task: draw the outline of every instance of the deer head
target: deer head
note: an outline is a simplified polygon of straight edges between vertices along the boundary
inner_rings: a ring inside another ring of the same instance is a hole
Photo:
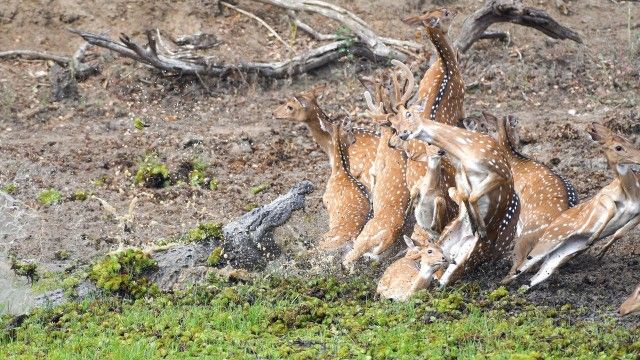
[[[623,304],[621,305],[619,310],[620,316],[624,316],[640,311],[640,284],[634,291],[629,298],[625,300]]]
[[[284,104],[281,105],[273,111],[273,115],[276,119],[280,119],[301,122],[309,121],[313,117],[314,113],[318,107],[317,100],[324,92],[326,88],[326,85],[319,85],[307,91],[299,93],[286,100]]]
[[[480,115],[472,115],[462,119],[462,123],[467,130],[478,132],[491,135],[497,132],[497,118],[489,113],[484,112]]]
[[[410,25],[416,26],[421,25],[429,29],[434,29],[439,30],[446,33],[448,30],[452,21],[455,17],[455,13],[445,8],[441,8],[439,9],[434,9],[426,11],[421,15],[413,16],[403,19],[404,22]]]
[[[420,276],[425,279],[430,279],[434,272],[445,267],[449,264],[455,264],[455,262],[445,253],[441,247],[434,242],[432,238],[429,238],[425,246],[416,246],[411,238],[405,235],[403,237],[408,249],[404,257],[420,262]]]
[[[640,150],[636,149],[633,143],[620,135],[614,133],[603,125],[594,122],[587,127],[587,131],[590,135],[592,139],[602,145],[604,149],[605,155],[611,168],[616,168],[621,166],[625,168],[629,165],[640,164]]]

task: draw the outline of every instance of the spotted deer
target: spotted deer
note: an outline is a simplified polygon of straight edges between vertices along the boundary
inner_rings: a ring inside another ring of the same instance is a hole
[[[488,133],[495,129],[497,133],[497,142],[508,155],[508,161],[513,175],[515,191],[518,195],[522,205],[520,211],[517,234],[514,243],[512,258],[512,267],[502,283],[506,284],[517,269],[521,266],[527,255],[533,248],[549,225],[565,210],[576,205],[578,200],[576,192],[571,183],[542,163],[531,159],[525,156],[518,151],[515,144],[519,143],[517,128],[517,121],[512,115],[499,119],[484,111],[481,118],[468,118],[464,120],[466,128]]]
[[[405,301],[418,291],[429,287],[436,271],[447,266],[451,261],[438,245],[432,240],[425,244],[418,244],[417,246],[411,238],[404,236],[404,239],[407,246],[407,250],[404,256],[393,263],[387,268],[378,283],[377,292],[381,297],[401,301]]]
[[[331,147],[329,151],[331,167],[331,175],[327,183],[325,192],[322,198],[329,215],[329,231],[323,235],[320,248],[326,250],[334,250],[339,248],[356,238],[368,220],[372,216],[370,203],[369,192],[363,184],[352,176],[349,170],[349,161],[345,143],[349,134],[344,131],[342,121],[335,120],[331,122],[321,119],[321,127],[331,136]]]
[[[520,209],[520,203],[513,185],[513,180],[507,156],[495,140],[488,135],[479,133],[429,120],[418,121],[413,109],[408,109],[392,118],[392,125],[399,131],[399,137],[405,140],[416,139],[432,144],[444,150],[456,167],[456,191],[462,205],[467,211],[461,209],[457,221],[451,223],[440,238],[440,243],[457,263],[448,267],[440,281],[441,285],[446,285],[460,277],[466,269],[472,267],[481,262],[502,257],[510,248],[515,232]],[[462,225],[467,224],[463,216],[468,216],[473,235],[466,234],[461,237]]]
[[[409,17],[403,20],[409,25],[422,25],[435,48],[438,56],[436,60],[429,68],[420,82],[417,97],[418,101],[424,101],[421,110],[421,117],[427,119],[455,126],[464,116],[463,102],[464,98],[464,82],[457,63],[457,56],[447,37],[448,28],[455,14],[443,8],[426,11],[422,15]]]
[[[404,93],[397,92],[392,99],[383,100],[382,84],[378,84],[376,92],[377,99],[380,100],[379,107],[373,106],[370,97],[370,93],[366,91],[370,112],[370,118],[380,125],[380,138],[373,167],[374,171],[374,185],[372,193],[373,207],[373,217],[365,226],[360,234],[355,240],[352,248],[345,256],[343,263],[345,267],[352,269],[356,260],[365,255],[375,260],[379,259],[379,255],[391,246],[399,237],[404,226],[410,196],[406,181],[407,162],[405,153],[388,145],[394,135],[394,131],[390,126],[387,113],[384,108],[391,106],[391,100],[400,103],[408,101],[411,91]],[[395,77],[391,77],[395,83],[399,80]],[[408,89],[412,89],[412,83]],[[409,80],[413,82],[413,77]]]
[[[620,307],[619,312],[620,316],[625,316],[630,314],[635,313],[640,311],[640,285],[638,285],[631,295],[626,299]]]
[[[630,141],[613,133],[601,124],[594,123],[586,128],[592,139],[602,146],[609,165],[615,175],[615,179],[590,199],[564,211],[550,224],[534,247],[527,255],[526,259],[509,280],[518,277],[536,265],[541,263],[540,268],[523,289],[528,289],[542,282],[552,275],[556,269],[593,244],[596,240],[613,235],[602,251],[606,251],[608,247],[635,227],[640,221],[640,183],[637,175],[632,171],[631,166],[640,163],[640,150],[636,149]]]
[[[453,219],[454,215],[457,211],[453,202],[447,193],[448,185],[444,180],[445,171],[443,168],[442,157],[445,153],[441,151],[427,158],[427,171],[426,175],[422,177],[416,187],[418,194],[414,213],[417,224],[429,234],[432,238],[437,239],[445,226]]]
[[[329,121],[328,117],[320,107],[317,101],[318,97],[324,92],[326,87],[322,85],[314,88],[291,97],[283,104],[274,110],[273,114],[276,119],[280,119],[294,121],[303,123],[309,128],[311,135],[316,142],[325,153],[330,154],[331,142],[331,138],[328,133],[322,130],[321,125],[321,121]],[[353,129],[353,143],[346,144],[349,157],[350,169],[351,174],[370,190],[372,187],[370,176],[370,170],[374,160],[379,137],[375,132],[364,129]]]

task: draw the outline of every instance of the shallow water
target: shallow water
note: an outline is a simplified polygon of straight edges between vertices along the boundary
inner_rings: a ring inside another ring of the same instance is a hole
[[[0,314],[20,314],[28,312],[33,306],[35,302],[34,296],[26,279],[21,277],[16,276],[10,268],[9,261],[6,254],[0,253]]]

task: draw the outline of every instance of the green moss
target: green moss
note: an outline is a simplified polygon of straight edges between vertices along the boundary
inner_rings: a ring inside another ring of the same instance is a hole
[[[489,293],[489,295],[488,296],[490,300],[495,301],[499,300],[505,297],[509,294],[508,290],[504,287],[502,286]]]
[[[146,156],[138,165],[134,178],[135,184],[153,188],[159,188],[169,186],[169,173],[166,165],[160,162],[156,156]]]
[[[222,231],[222,224],[218,223],[203,223],[194,228],[189,230],[187,234],[186,241],[189,242],[200,242],[215,239],[213,238],[221,239],[223,238]]]
[[[68,251],[64,250],[59,250],[54,253],[54,257],[56,260],[63,261],[67,260],[70,258],[70,254]]]
[[[220,262],[222,258],[223,248],[221,247],[216,247],[207,258],[207,264],[212,267],[213,267],[217,266]]]
[[[0,188],[0,191],[2,191],[10,195],[12,195],[16,193],[18,189],[17,185],[14,183],[10,183],[5,185]]]
[[[464,289],[423,292],[406,303],[375,300],[375,278],[336,278],[325,275],[309,279],[266,276],[249,283],[233,284],[223,281],[136,301],[109,297],[35,310],[18,326],[9,331],[4,324],[0,324],[0,358],[103,358],[126,359],[175,358],[282,359],[286,358],[339,359],[605,359],[636,359],[640,346],[640,328],[624,326],[608,315],[597,316],[597,320],[578,316],[571,309],[566,315],[570,321],[550,319],[545,316],[546,307],[525,303],[519,310],[507,312],[482,305],[490,295],[486,292]],[[464,309],[457,317],[433,316],[437,304],[459,304],[456,311]]]
[[[260,184],[260,185],[253,187],[250,190],[251,194],[256,195],[268,189],[270,185],[266,184]]]
[[[89,195],[89,194],[87,191],[83,190],[76,190],[74,194],[74,200],[77,201],[84,201],[88,199]]]
[[[199,170],[192,170],[188,175],[190,185],[196,187],[202,187],[205,183],[205,175],[203,171]]]
[[[77,295],[76,291],[76,287],[80,284],[81,280],[78,278],[73,276],[69,276],[63,280],[62,286],[64,290],[64,294],[69,298],[75,298]]]
[[[92,181],[93,185],[97,187],[101,187],[105,185],[108,180],[108,178],[106,175],[102,175]]]
[[[209,183],[209,189],[212,190],[217,190],[219,186],[219,184],[217,180],[215,179],[211,179]]]
[[[129,249],[122,252],[104,257],[98,261],[93,265],[89,274],[89,278],[96,282],[97,287],[112,293],[116,293],[122,296],[128,296],[137,299],[157,292],[157,288],[148,281],[144,276],[147,272],[156,268],[156,262],[147,254],[140,250],[133,249]]]
[[[258,207],[258,205],[254,203],[248,203],[243,207],[243,211],[244,210],[248,212]]]
[[[37,264],[32,262],[27,262],[19,260],[14,257],[11,257],[10,262],[10,267],[16,275],[26,277],[29,282],[33,284],[35,282],[39,280],[40,276],[39,276]]]
[[[49,206],[59,203],[61,201],[62,197],[61,193],[58,190],[52,188],[41,191],[37,198],[38,200],[42,205]]]
[[[137,117],[133,119],[133,123],[134,127],[138,130],[143,130],[144,128],[149,126],[139,117]]]

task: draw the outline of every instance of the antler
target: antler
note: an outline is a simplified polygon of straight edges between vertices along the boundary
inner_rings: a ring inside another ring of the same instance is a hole
[[[413,74],[409,67],[405,64],[395,59],[390,62],[394,65],[400,70],[402,75],[404,75],[402,80],[403,86],[400,86],[398,80],[397,76],[393,75],[392,79],[394,87],[395,102],[393,105],[393,110],[397,113],[399,105],[405,107],[412,95],[415,82]]]

